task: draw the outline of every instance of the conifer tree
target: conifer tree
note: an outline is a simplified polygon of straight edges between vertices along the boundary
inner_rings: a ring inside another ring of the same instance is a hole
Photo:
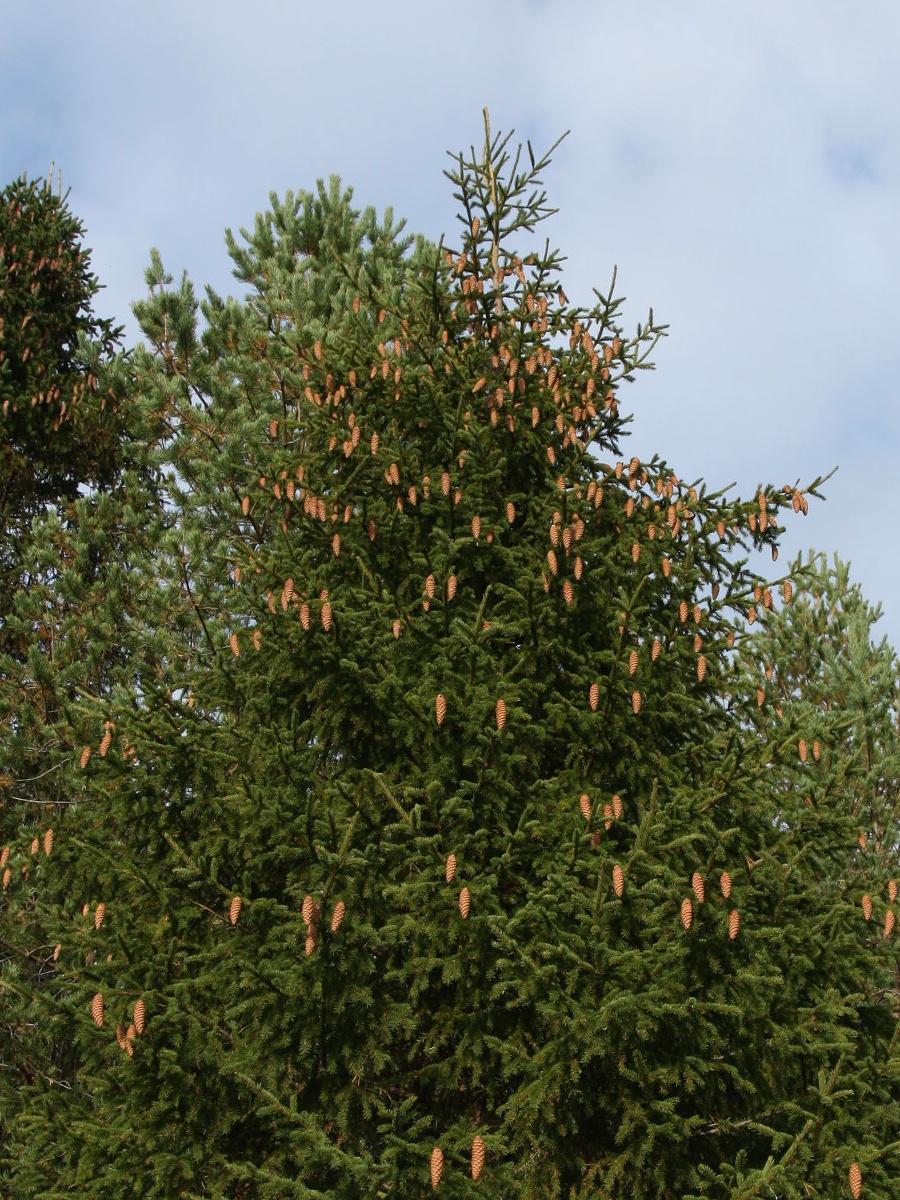
[[[90,270],[90,253],[83,245],[84,226],[68,209],[66,196],[52,190],[50,183],[31,182],[23,176],[0,191],[0,480],[0,515],[3,523],[0,544],[0,614],[7,615],[10,595],[20,583],[19,570],[33,517],[42,515],[47,505],[75,499],[82,484],[105,485],[113,479],[123,446],[115,393],[99,387],[97,369],[112,354],[121,332],[110,321],[96,317],[92,306],[100,284]]]
[[[139,549],[142,563],[157,498],[146,471],[137,464],[150,440],[134,421],[137,409],[120,401],[127,392],[127,365],[112,358],[120,332],[91,307],[98,290],[80,222],[69,211],[66,197],[22,177],[0,193],[0,504],[3,520],[0,542],[0,947],[3,1019],[0,1028],[0,1145],[13,1148],[24,1133],[30,1087],[71,1086],[78,1068],[73,1034],[47,1015],[56,998],[59,887],[66,892],[97,872],[94,849],[63,838],[58,888],[44,896],[42,887],[58,835],[78,797],[79,756],[96,723],[85,712],[85,698],[97,705],[133,656],[140,657],[144,638],[129,639],[127,613],[137,613],[133,568]]]
[[[850,817],[800,821],[793,780],[781,769],[794,732],[772,741],[759,726],[740,655],[772,597],[745,565],[750,548],[776,547],[782,518],[806,502],[800,490],[762,487],[749,502],[681,480],[662,458],[627,460],[621,389],[647,367],[662,329],[651,317],[628,336],[614,284],[588,308],[570,305],[561,288],[560,257],[531,236],[550,211],[540,178],[548,163],[488,133],[484,151],[459,156],[449,173],[460,207],[459,241],[436,248],[355,207],[338,185],[279,200],[231,250],[247,299],[197,301],[188,280],[175,287],[154,258],[149,300],[135,307],[148,343],[131,360],[141,410],[163,415],[168,435],[154,446],[168,526],[149,547],[124,629],[153,648],[127,655],[128,670],[79,710],[95,729],[70,778],[78,794],[33,901],[58,945],[54,995],[34,1023],[65,1030],[73,1051],[64,1089],[37,1078],[27,1085],[5,1160],[16,1195],[299,1197],[417,1196],[542,1198],[890,1194],[897,1171],[895,937],[875,937],[860,908],[861,875],[844,873]]]

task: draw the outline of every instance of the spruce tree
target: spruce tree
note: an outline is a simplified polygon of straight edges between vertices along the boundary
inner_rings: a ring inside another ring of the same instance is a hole
[[[644,369],[663,330],[651,317],[628,336],[614,284],[588,308],[570,305],[561,288],[561,257],[532,236],[549,209],[540,178],[548,162],[489,134],[483,151],[457,157],[449,173],[460,207],[459,241],[435,247],[354,206],[338,185],[278,200],[230,250],[247,298],[197,300],[188,279],[175,286],[154,258],[149,300],[135,307],[148,343],[130,361],[139,408],[165,423],[152,458],[167,493],[122,628],[146,648],[126,654],[128,668],[78,710],[95,731],[71,764],[76,795],[34,900],[58,950],[53,996],[34,1023],[66,1031],[73,1051],[64,1089],[37,1078],[26,1086],[5,1162],[15,1195],[301,1197],[722,1197],[889,1194],[897,1174],[895,938],[874,936],[862,910],[841,814],[801,822],[795,780],[782,769],[794,731],[773,741],[760,726],[741,657],[772,597],[746,566],[749,550],[776,546],[781,523],[806,495],[765,485],[749,502],[681,480],[663,459],[627,459],[621,390]]]
[[[74,1025],[61,1018],[58,967],[59,907],[71,892],[96,876],[95,848],[64,836],[51,866],[57,837],[70,823],[81,791],[79,757],[87,740],[96,740],[96,713],[90,713],[143,652],[144,637],[129,638],[127,614],[138,612],[134,587],[134,562],[146,563],[147,537],[158,498],[140,461],[150,440],[133,404],[121,401],[129,389],[127,362],[113,359],[120,332],[92,308],[100,285],[91,271],[82,224],[69,210],[66,197],[23,177],[0,192],[0,442],[2,531],[0,535],[0,1001],[0,1146],[13,1157],[33,1115],[33,1099],[75,1084],[79,1064]]]

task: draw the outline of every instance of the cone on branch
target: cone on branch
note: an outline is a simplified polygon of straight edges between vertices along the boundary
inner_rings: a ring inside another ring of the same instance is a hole
[[[854,1161],[850,1166],[848,1173],[848,1180],[853,1200],[860,1200],[862,1189],[862,1175],[859,1165]]]
[[[473,1140],[471,1154],[471,1176],[473,1180],[477,1181],[481,1175],[484,1165],[486,1153],[485,1142],[480,1136],[476,1135]]]
[[[440,1147],[435,1146],[431,1152],[430,1161],[430,1178],[432,1187],[435,1189],[439,1186],[443,1172],[444,1158],[443,1153]]]

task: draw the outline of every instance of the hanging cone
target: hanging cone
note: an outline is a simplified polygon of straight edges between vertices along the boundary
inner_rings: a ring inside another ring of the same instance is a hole
[[[611,804],[604,804],[604,826],[607,831],[611,828],[613,819],[613,808]]]
[[[445,879],[447,883],[451,883],[455,876],[457,865],[457,859],[455,853],[450,853],[446,859],[445,868]]]
[[[590,685],[589,694],[589,703],[592,711],[596,711],[599,704],[599,685],[595,682]]]
[[[306,956],[310,956],[313,952],[315,948],[315,934],[314,929],[310,929],[305,939],[304,947]]]
[[[91,747],[87,744],[81,752],[80,761],[80,766],[83,770],[89,761],[91,754]]]
[[[309,603],[301,603],[299,611],[299,615],[301,624],[304,631],[308,631],[310,628],[311,620]]]
[[[509,524],[513,524],[515,520],[516,512],[514,503],[510,501],[506,506],[506,517]]]
[[[894,903],[896,901],[898,892],[897,882],[893,879],[888,882],[888,898],[890,903]]]
[[[667,556],[663,556],[662,563],[662,567],[663,573],[665,577],[669,577],[671,570],[671,564],[670,560]]]
[[[11,879],[11,872],[9,867],[6,867],[3,872],[2,879],[2,886],[3,890],[7,890]]]
[[[784,600],[788,603],[791,601],[793,592],[793,586],[791,580],[785,580],[783,587]]]
[[[706,656],[701,654],[698,659],[697,666],[697,676],[699,681],[702,682],[706,676],[707,664]]]
[[[102,994],[98,992],[93,997],[90,1008],[92,1018],[97,1026],[100,1027],[104,1024],[104,1003]]]
[[[896,919],[894,912],[890,909],[888,909],[885,914],[884,923],[884,936],[888,938],[893,931]]]
[[[486,1150],[484,1140],[479,1136],[475,1136],[473,1140],[471,1155],[471,1173],[472,1179],[477,1181],[483,1169]]]
[[[582,578],[584,566],[582,558],[580,556],[576,556],[573,565],[573,570],[576,580],[580,580]]]
[[[343,921],[346,913],[346,906],[344,900],[339,900],[336,904],[332,914],[331,925],[331,931],[336,933]]]
[[[587,822],[590,818],[592,806],[589,797],[585,792],[580,796],[579,805],[581,814]]]
[[[617,794],[613,794],[611,802],[612,812],[616,820],[621,820],[624,806],[621,797]]]
[[[730,875],[727,871],[723,871],[720,878],[720,886],[722,894],[725,899],[730,899],[732,888],[732,881]]]
[[[454,575],[450,575],[447,580],[446,591],[448,601],[451,601],[455,596],[457,588],[457,577]]]
[[[703,877],[699,871],[695,871],[692,876],[691,881],[691,887],[698,903],[701,904],[705,902],[705,887]]]
[[[236,895],[231,900],[229,908],[229,918],[232,925],[235,926],[239,918],[242,906],[242,901],[240,896]]]
[[[280,602],[282,610],[286,611],[294,594],[294,584],[292,579],[288,578],[284,583],[281,595]]]
[[[435,711],[437,724],[440,726],[443,724],[447,710],[447,701],[443,694],[437,694],[435,701]]]
[[[480,536],[481,528],[481,519],[479,514],[475,514],[472,519],[471,526],[472,537],[477,540]]]
[[[107,727],[105,730],[98,748],[98,752],[101,758],[105,758],[112,741],[112,734],[111,729]]]
[[[808,753],[807,743],[802,738],[798,744],[798,749],[800,761],[803,763],[807,763]]]
[[[341,545],[341,539],[340,534],[334,532],[331,542],[333,555],[337,557],[340,553]]]
[[[9,860],[10,848],[7,844],[0,853],[0,869],[5,868]]]
[[[330,630],[332,622],[332,608],[329,601],[325,601],[322,606],[321,613],[321,622],[326,632]]]
[[[558,574],[558,561],[555,553],[552,549],[547,552],[547,562],[552,575],[555,576]]]
[[[860,1200],[862,1188],[862,1177],[860,1168],[858,1164],[854,1162],[850,1166],[848,1174],[849,1185],[854,1200]]]
[[[424,593],[430,600],[434,597],[436,586],[436,580],[434,574],[430,573],[426,578],[424,586]]]
[[[613,886],[616,895],[621,898],[624,891],[624,874],[621,867],[618,863],[613,866],[612,878]]]
[[[135,1004],[133,1014],[133,1022],[136,1033],[141,1035],[144,1031],[146,1018],[146,1009],[144,1000],[140,997]]]
[[[240,647],[238,638],[236,633],[232,633],[229,639],[229,643],[232,653],[237,658],[240,654]]]
[[[690,898],[686,897],[682,900],[680,913],[682,925],[685,931],[689,930],[692,924],[693,918],[693,906]]]
[[[393,635],[395,639],[399,639],[401,633],[402,627],[400,619],[395,619],[392,624],[392,629]]]
[[[430,1175],[432,1187],[436,1189],[440,1182],[443,1170],[443,1153],[440,1147],[435,1146],[431,1153],[430,1162]]]
[[[30,847],[30,853],[32,856],[38,853],[40,846],[40,840],[36,837],[32,839]]]
[[[633,649],[629,655],[629,672],[632,676],[636,673],[638,665],[639,659],[637,650]]]
[[[260,648],[261,644],[261,633],[258,627],[254,631],[252,639],[254,648],[257,652]]]
[[[573,585],[570,580],[566,579],[563,584],[563,594],[565,602],[568,606],[572,604],[574,597]]]
[[[661,652],[661,643],[659,639],[655,638],[652,645],[651,652],[651,658],[653,662],[657,661]]]
[[[642,705],[642,697],[640,691],[634,690],[631,696],[631,700],[633,711],[635,714],[639,713]]]
[[[814,761],[819,761],[821,756],[821,747],[820,742],[817,740],[813,742],[812,750]]]
[[[301,912],[304,923],[309,927],[314,921],[316,910],[316,904],[313,898],[310,894],[306,894],[303,898]]]
[[[689,613],[689,607],[687,601],[682,600],[679,605],[679,619],[683,624],[687,621]]]
[[[762,707],[765,699],[765,694],[764,689],[760,688],[756,688],[756,693],[757,707]]]
[[[507,717],[507,708],[504,700],[501,698],[497,700],[495,708],[495,719],[498,730],[502,730],[505,725]]]
[[[631,551],[632,562],[636,564],[639,560],[641,552],[641,547],[639,543],[636,542],[632,544]]]
[[[127,1026],[123,1023],[117,1023],[115,1031],[116,1040],[121,1049],[127,1052]]]
[[[470,910],[471,902],[471,897],[468,887],[463,887],[459,894],[458,903],[460,912],[463,919],[467,919]]]
[[[104,922],[106,911],[106,906],[104,902],[99,902],[96,907],[93,920],[95,930],[99,930]]]
[[[729,914],[728,925],[728,935],[730,940],[736,939],[738,935],[740,923],[740,917],[737,909],[732,909]]]

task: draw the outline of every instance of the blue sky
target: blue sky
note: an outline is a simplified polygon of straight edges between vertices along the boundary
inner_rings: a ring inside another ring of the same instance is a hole
[[[900,7],[890,0],[723,3],[719,0],[490,0],[466,6],[438,0],[324,3],[305,0],[158,0],[141,6],[101,0],[42,0],[5,12],[0,56],[0,182],[60,166],[73,210],[86,222],[95,270],[107,287],[97,308],[134,328],[128,305],[142,294],[150,246],[158,246],[168,270],[231,291],[223,229],[250,225],[272,190],[307,188],[334,171],[353,187],[359,204],[390,205],[415,229],[435,238],[455,225],[445,154],[482,141],[481,107],[489,105],[494,129],[510,129],[542,148],[570,129],[545,180],[558,213],[547,232],[568,258],[564,280],[570,299],[588,302],[617,264],[630,325],[650,308],[671,330],[656,354],[657,370],[628,389],[623,405],[636,414],[628,454],[662,454],[681,475],[750,492],[761,481],[802,484],[838,466],[824,502],[790,525],[782,556],[813,546],[852,561],[853,577],[886,614],[877,629],[900,647],[900,566],[891,519],[900,437],[900,70]]]

